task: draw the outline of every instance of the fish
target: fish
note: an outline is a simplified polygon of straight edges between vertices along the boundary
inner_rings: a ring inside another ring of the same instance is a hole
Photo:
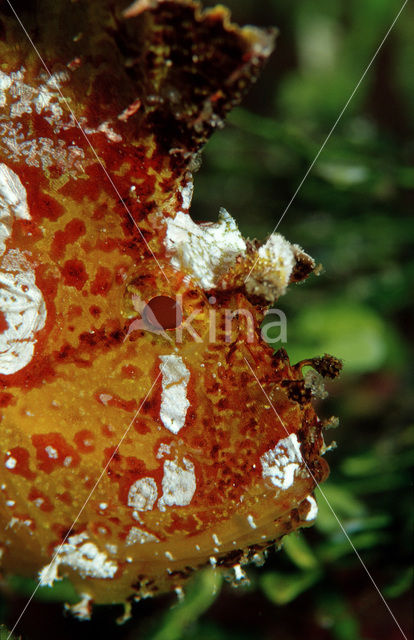
[[[318,510],[313,491],[329,474],[323,437],[324,422],[317,415],[312,401],[321,391],[323,377],[334,378],[340,373],[341,361],[327,354],[292,364],[284,347],[276,349],[264,332],[266,316],[289,286],[306,279],[317,268],[314,260],[300,247],[274,232],[264,243],[244,239],[232,214],[221,208],[217,222],[194,223],[190,215],[194,179],[202,147],[253,84],[274,48],[275,30],[235,26],[224,6],[204,10],[193,0],[139,0],[126,9],[113,0],[78,2],[42,0],[30,11],[3,3],[1,10],[0,73],[0,414],[2,453],[0,468],[0,543],[2,572],[36,577],[39,586],[52,586],[64,577],[69,578],[81,599],[72,609],[75,616],[88,619],[93,604],[121,603],[180,589],[190,576],[204,566],[233,573],[236,581],[243,575],[243,567],[280,542],[285,534],[314,523]]]

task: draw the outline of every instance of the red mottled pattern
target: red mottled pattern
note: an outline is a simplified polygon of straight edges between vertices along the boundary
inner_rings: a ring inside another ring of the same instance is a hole
[[[10,78],[22,69],[20,81],[35,91],[53,91],[50,105],[12,111],[16,97],[7,91],[0,113],[0,162],[17,175],[27,195],[29,219],[15,219],[5,250],[18,250],[29,263],[48,311],[44,325],[35,333],[34,353],[27,365],[12,373],[0,373],[0,421],[4,454],[0,478],[5,487],[0,494],[0,537],[4,571],[35,575],[50,563],[57,547],[71,537],[84,535],[105,556],[110,576],[95,564],[89,577],[60,558],[59,575],[69,575],[79,593],[91,595],[96,602],[117,602],[180,587],[182,578],[214,556],[219,566],[248,560],[260,549],[306,522],[310,507],[307,498],[329,471],[320,454],[323,447],[322,428],[308,397],[293,399],[285,381],[303,381],[301,367],[292,367],[284,351],[275,356],[259,335],[265,301],[246,297],[239,287],[216,293],[217,339],[209,341],[210,311],[209,292],[203,290],[185,272],[174,269],[165,248],[165,220],[179,212],[197,151],[257,76],[271,50],[272,34],[232,26],[223,7],[203,14],[191,0],[155,2],[153,10],[143,12],[141,2],[126,21],[117,2],[60,2],[59,17],[51,0],[21,15],[53,74],[65,73],[60,86],[68,104],[60,98],[6,7],[1,6],[4,36],[0,43],[1,72]],[[161,356],[178,355],[189,372],[185,423],[176,435],[161,420],[162,396]],[[184,319],[199,311],[192,325],[202,339],[198,343],[187,333],[176,344],[173,332],[130,331],[131,323],[141,316],[132,303],[136,295],[151,309],[151,300],[161,297],[161,307],[154,304],[157,319],[168,311],[165,301],[181,295]],[[263,477],[260,458],[289,434],[296,434],[312,476],[304,473],[282,492]],[[249,344],[245,322],[235,321],[231,343],[225,340],[225,309],[241,309],[253,314],[256,340]],[[12,155],[5,127],[11,124],[26,142]],[[145,481],[144,504],[135,505],[131,486]],[[277,419],[246,361],[275,405],[283,424]],[[0,311],[0,338],[9,330],[7,310]],[[86,132],[93,151],[68,110],[68,105]],[[168,475],[181,474],[177,488]]]
[[[70,468],[78,465],[80,458],[74,448],[66,442],[61,433],[49,433],[45,434],[33,434],[31,440],[36,450],[37,466],[40,470],[48,474],[60,467]]]

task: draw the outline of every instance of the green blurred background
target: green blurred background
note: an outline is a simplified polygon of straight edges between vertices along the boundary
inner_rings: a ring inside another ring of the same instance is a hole
[[[408,638],[412,636],[413,468],[414,440],[411,350],[413,339],[414,140],[413,135],[414,87],[414,10],[409,3],[277,230],[300,245],[324,266],[321,275],[293,288],[278,304],[288,317],[288,353],[293,361],[328,352],[344,359],[344,374],[329,387],[330,396],[318,409],[323,417],[340,416],[340,427],[327,432],[328,443],[335,439],[339,446],[326,454],[333,473],[322,489]],[[216,133],[204,152],[202,168],[196,176],[192,216],[199,220],[215,220],[220,206],[226,207],[239,223],[244,235],[264,239],[274,228],[402,4],[394,0],[228,0],[236,22],[279,27],[276,53],[242,107],[233,111],[224,130]],[[302,640],[391,640],[403,637],[323,497],[319,497],[320,513],[315,527],[287,538],[281,551],[270,553],[265,566],[248,568],[249,582],[236,589],[211,572],[197,575],[186,600],[177,605],[173,596],[136,604],[133,619],[120,628],[113,621],[121,613],[118,608],[98,607],[92,623],[81,623],[62,615],[61,591],[40,590],[18,630],[28,640],[102,637],[127,640]],[[20,581],[17,595],[6,597],[0,607],[0,620],[13,623],[26,601],[32,585]]]

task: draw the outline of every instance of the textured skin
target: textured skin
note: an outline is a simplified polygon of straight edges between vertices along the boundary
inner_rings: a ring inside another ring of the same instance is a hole
[[[35,354],[29,364],[14,374],[0,376],[0,420],[3,460],[0,469],[0,534],[4,571],[33,576],[51,562],[55,549],[70,536],[83,534],[117,567],[113,578],[86,577],[68,564],[60,564],[59,575],[69,575],[79,593],[90,595],[96,602],[117,602],[178,587],[194,568],[205,565],[213,555],[218,565],[230,566],[245,561],[295,527],[310,524],[308,496],[329,471],[320,454],[323,444],[321,428],[304,385],[300,367],[292,367],[283,351],[275,355],[259,336],[265,301],[246,297],[236,277],[228,282],[226,291],[216,292],[217,341],[210,345],[208,337],[210,305],[207,294],[182,272],[173,269],[164,247],[165,218],[180,210],[194,155],[227,112],[251,84],[271,50],[272,34],[231,26],[222,7],[203,16],[191,2],[140,2],[125,20],[118,5],[108,2],[61,2],[58,14],[54,3],[43,0],[35,12],[19,14],[51,71],[70,71],[61,89],[82,126],[94,130],[109,120],[113,142],[104,131],[88,133],[89,139],[110,176],[111,182],[59,96],[65,130],[48,122],[49,110],[18,114],[13,121],[26,141],[50,139],[53,148],[80,149],[42,165],[41,153],[30,158],[26,146],[13,154],[5,132],[14,98],[8,94],[0,113],[0,160],[17,174],[26,191],[31,220],[15,220],[7,248],[19,249],[31,264],[47,307],[47,323],[36,335]],[[185,333],[182,344],[175,345],[173,337],[140,330],[130,332],[133,292],[146,301],[158,295],[182,294],[184,317],[197,308],[203,309],[193,324],[203,341],[197,343]],[[127,501],[131,484],[143,477],[153,477],[160,497],[166,459],[184,469],[185,459],[195,466],[196,490],[190,504],[142,511],[138,521]],[[177,436],[166,429],[160,420],[161,391],[159,355],[180,354],[190,373],[186,422]],[[2,5],[0,68],[6,75],[25,67],[24,82],[35,88],[44,83],[41,64],[14,19]],[[262,476],[260,457],[288,434],[296,433],[313,478],[303,473],[287,490],[280,490]],[[224,309],[248,309],[255,318],[256,340],[249,345],[244,319],[235,322],[231,343],[223,340]],[[126,544],[132,526],[158,537],[158,542]],[[247,358],[282,420],[278,419],[246,363]],[[17,462],[12,469],[5,464],[11,456]],[[128,118],[124,112],[130,104],[134,113]]]

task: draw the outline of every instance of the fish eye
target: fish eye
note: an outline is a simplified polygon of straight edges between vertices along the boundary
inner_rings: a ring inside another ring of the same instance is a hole
[[[155,329],[162,330],[174,329],[180,326],[182,322],[182,310],[176,299],[164,295],[160,295],[153,298],[147,303],[142,312],[143,320],[149,325]]]

